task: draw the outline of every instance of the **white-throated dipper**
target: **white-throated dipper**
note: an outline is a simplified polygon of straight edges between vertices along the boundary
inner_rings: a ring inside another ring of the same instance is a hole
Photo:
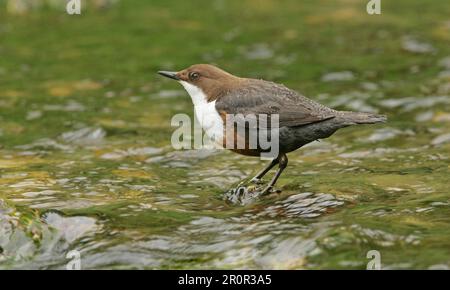
[[[386,121],[387,116],[361,112],[339,111],[327,107],[307,98],[288,88],[283,85],[263,80],[237,77],[212,65],[206,64],[196,64],[178,72],[158,71],[160,75],[176,80],[181,83],[190,96],[194,105],[196,117],[208,136],[225,146],[227,137],[232,136],[235,141],[246,137],[244,148],[226,148],[238,153],[249,156],[260,156],[264,151],[259,145],[255,148],[248,146],[248,138],[249,134],[242,136],[236,133],[236,129],[229,133],[229,127],[225,125],[227,115],[247,115],[258,116],[262,115],[271,116],[278,115],[278,136],[279,144],[278,153],[269,164],[251,180],[259,184],[262,177],[278,163],[279,167],[274,176],[262,193],[269,193],[288,163],[287,153],[295,150],[313,141],[329,137],[336,131],[341,128],[357,124],[372,124]]]

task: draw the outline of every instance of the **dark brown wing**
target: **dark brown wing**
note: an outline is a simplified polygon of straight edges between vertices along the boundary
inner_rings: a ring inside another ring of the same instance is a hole
[[[237,90],[233,90],[216,100],[216,108],[219,113],[240,114],[246,116],[250,114],[257,116],[261,114],[271,115],[275,114],[279,114],[279,127],[289,127],[300,126],[330,119],[335,117],[334,111],[295,92],[282,85],[261,80],[248,79],[248,83]]]

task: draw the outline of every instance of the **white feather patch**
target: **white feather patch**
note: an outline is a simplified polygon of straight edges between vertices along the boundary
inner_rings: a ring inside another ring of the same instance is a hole
[[[179,81],[183,86],[186,90],[190,96],[194,105],[195,113],[197,119],[201,127],[211,139],[217,142],[222,142],[224,126],[223,121],[216,109],[215,105],[217,101],[208,102],[207,97],[203,91],[199,88],[187,82],[183,81]]]

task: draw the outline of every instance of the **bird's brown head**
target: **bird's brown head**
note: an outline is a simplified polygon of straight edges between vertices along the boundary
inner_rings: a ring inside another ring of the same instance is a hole
[[[203,92],[208,102],[215,100],[223,94],[227,92],[237,85],[238,85],[240,79],[221,69],[212,65],[206,64],[196,64],[178,72],[158,71],[159,74],[178,81],[182,84],[194,100],[193,94],[195,89],[193,88],[198,88],[202,92]]]

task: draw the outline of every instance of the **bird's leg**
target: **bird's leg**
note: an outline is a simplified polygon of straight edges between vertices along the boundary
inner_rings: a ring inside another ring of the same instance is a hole
[[[261,194],[264,195],[269,193],[272,191],[273,187],[283,171],[287,166],[288,162],[288,158],[287,158],[286,154],[282,153],[284,154],[280,154],[278,158],[277,158],[279,163],[279,167],[276,172],[274,176],[268,185],[262,192]]]
[[[277,164],[279,163],[279,161],[278,157],[274,159],[271,162],[259,172],[256,175],[256,176],[251,179],[251,182],[257,184],[261,184],[261,178]]]

